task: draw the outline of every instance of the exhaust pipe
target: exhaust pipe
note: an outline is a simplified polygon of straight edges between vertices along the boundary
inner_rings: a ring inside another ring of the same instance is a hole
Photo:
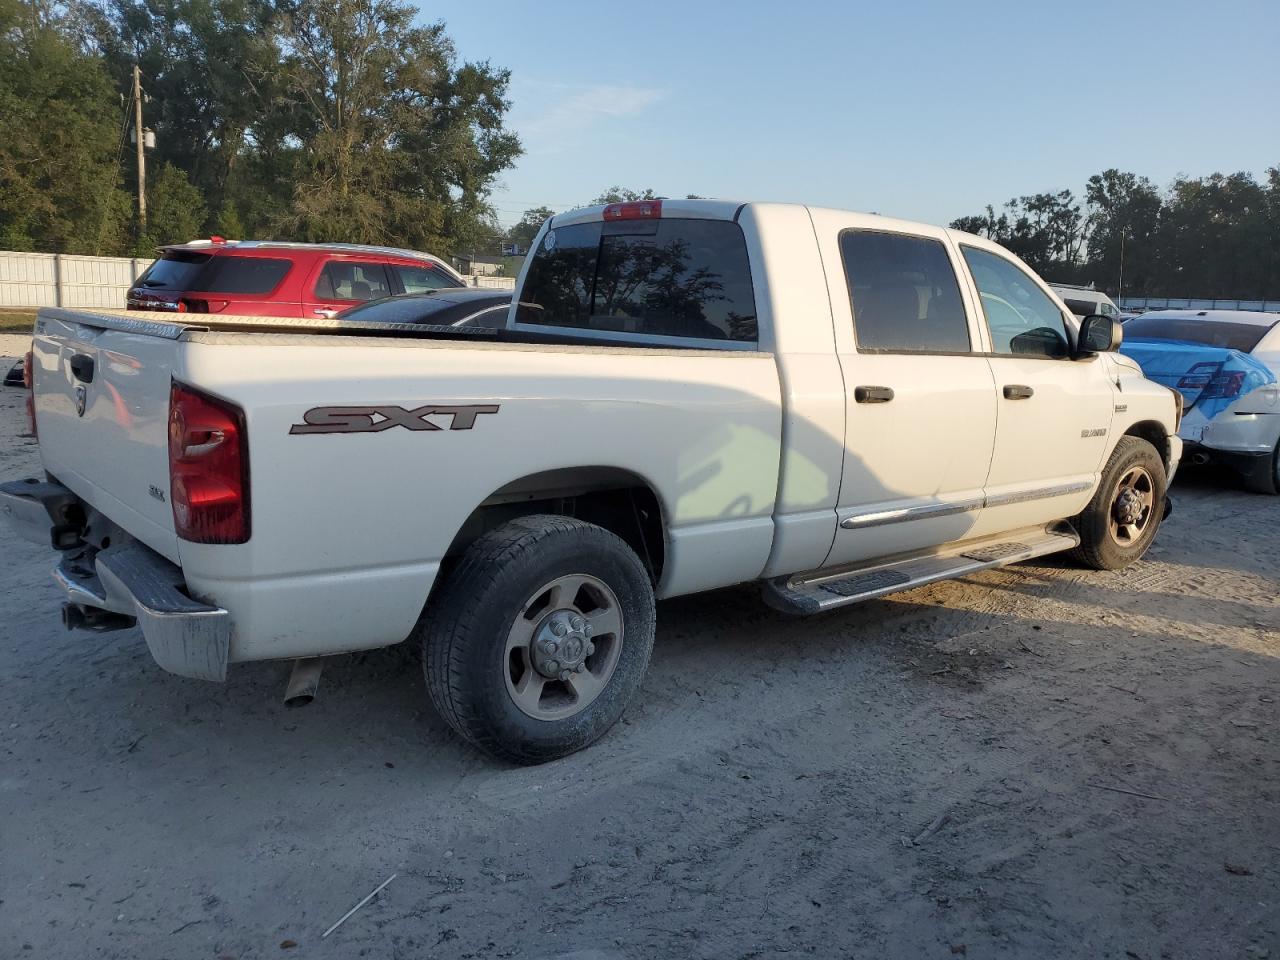
[[[1196,452],[1191,455],[1191,462],[1195,465],[1204,465],[1208,463],[1210,459],[1209,455],[1203,452]]]
[[[306,706],[315,699],[323,666],[323,657],[295,659],[284,697],[284,705],[290,709]]]
[[[61,610],[62,623],[67,631],[79,629],[101,632],[130,628],[136,624],[136,618],[106,610],[69,603],[64,603]]]

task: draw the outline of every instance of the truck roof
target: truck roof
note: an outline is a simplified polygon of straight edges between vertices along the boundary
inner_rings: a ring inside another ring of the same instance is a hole
[[[887,230],[901,230],[909,232],[945,230],[954,235],[973,239],[985,245],[991,243],[985,238],[933,224],[904,220],[873,213],[823,207],[806,204],[766,201],[748,201],[711,199],[654,198],[652,202],[661,202],[661,216],[665,218],[677,217],[722,220],[735,220],[744,208],[751,206],[788,207],[813,211],[827,211],[855,215],[860,218],[872,220]],[[551,225],[557,227],[602,220],[606,209],[621,204],[598,204],[564,212],[551,218]],[[641,200],[624,203],[645,203]]]

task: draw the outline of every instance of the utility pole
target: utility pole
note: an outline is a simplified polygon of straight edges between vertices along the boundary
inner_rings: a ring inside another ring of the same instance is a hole
[[[142,122],[142,96],[139,67],[135,64],[132,72],[135,115],[135,131],[137,163],[139,236],[145,235],[147,224],[145,181],[145,134]]]
[[[1122,227],[1120,250],[1119,277],[1117,300],[1120,300],[1123,296],[1124,255],[1125,249],[1125,243],[1127,232],[1127,227]]]

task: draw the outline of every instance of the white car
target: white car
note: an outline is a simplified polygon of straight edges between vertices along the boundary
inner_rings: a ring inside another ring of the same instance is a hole
[[[292,695],[313,693],[318,657],[415,640],[423,644],[427,688],[444,719],[473,744],[515,762],[540,762],[586,746],[612,725],[640,686],[654,640],[655,600],[756,580],[767,602],[793,613],[814,613],[941,579],[1064,550],[1092,568],[1120,568],[1148,550],[1167,508],[1166,486],[1181,457],[1178,398],[1116,353],[1120,326],[1101,316],[1080,327],[1061,301],[1018,259],[992,242],[946,229],[836,210],[791,205],[674,200],[614,204],[558,215],[544,225],[526,262],[506,326],[490,339],[410,325],[41,310],[33,339],[34,410],[45,477],[4,485],[0,502],[20,529],[63,552],[55,571],[69,624],[106,628],[137,622],[157,663],[176,674],[223,681],[231,662],[297,658]]]
[[[1064,303],[1073,314],[1081,319],[1091,315],[1102,315],[1119,321],[1123,318],[1121,311],[1106,293],[1090,287],[1066,284],[1050,284],[1050,288],[1062,298]]]
[[[1182,393],[1186,412],[1179,432],[1187,445],[1187,459],[1197,463],[1216,462],[1235,468],[1250,489],[1267,494],[1280,494],[1280,340],[1280,315],[1260,312],[1216,310],[1169,310],[1144,314],[1125,323],[1124,353],[1139,362],[1147,376]]]

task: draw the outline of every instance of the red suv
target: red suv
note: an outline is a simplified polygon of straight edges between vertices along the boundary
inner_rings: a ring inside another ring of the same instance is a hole
[[[363,302],[393,295],[467,286],[460,276],[441,260],[428,254],[399,249],[345,244],[315,244],[266,241],[229,241],[217,238],[163,247],[160,255],[127,292],[128,309],[291,317],[328,316]]]

